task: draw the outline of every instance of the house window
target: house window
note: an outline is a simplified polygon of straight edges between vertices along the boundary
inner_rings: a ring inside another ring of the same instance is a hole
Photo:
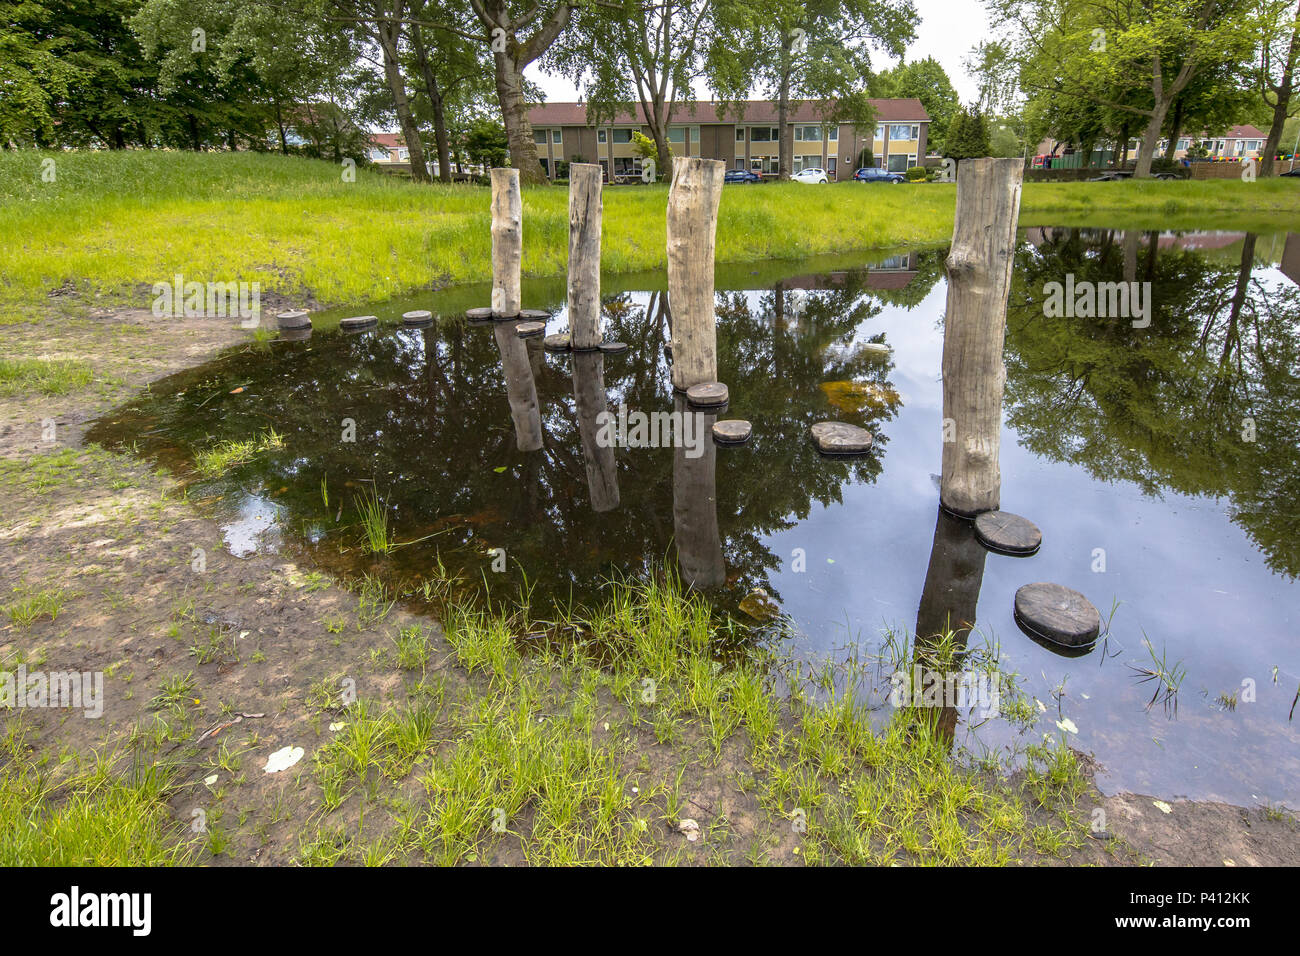
[[[533,135],[535,144],[541,145],[545,145],[547,140],[547,131],[543,129],[541,130],[534,130]]]
[[[735,169],[739,170],[743,170],[745,162],[743,158],[735,158]]]
[[[907,140],[913,138],[911,135],[912,127],[908,125],[900,124],[895,124],[890,126],[890,140]]]
[[[557,128],[552,133],[552,140],[554,144],[558,145],[562,143],[562,130]]]
[[[745,131],[743,127],[737,127],[735,131],[735,138],[736,142],[740,143],[744,142],[745,138]]]
[[[404,162],[408,161],[409,157],[409,150],[406,148],[402,148],[399,152],[399,161]]]
[[[692,126],[690,129],[690,137],[692,143],[700,143],[700,126]]]
[[[762,160],[759,158],[752,158],[750,162],[750,168],[755,171],[762,171]]]
[[[614,144],[626,144],[632,142],[632,130],[624,128],[617,128],[612,131]]]
[[[681,127],[670,127],[668,131],[668,139],[670,143],[682,144],[685,140],[685,129]]]
[[[919,132],[920,128],[919,125],[913,125],[911,128],[911,140],[919,140]]]
[[[777,138],[772,135],[773,131],[767,128],[750,128],[750,138],[751,142],[769,142],[773,141]]]
[[[828,131],[828,140],[835,143],[838,139],[838,126],[831,126]]]
[[[604,182],[609,182],[609,174],[608,161],[602,158],[599,162],[602,172],[602,178]]]
[[[883,140],[885,137],[885,128],[883,124],[876,126],[875,133],[875,140]]]
[[[543,171],[549,177],[550,174],[549,169],[548,160],[542,157],[539,162]]]
[[[597,138],[599,144],[606,144],[607,140],[607,131],[603,128],[597,130]]]
[[[893,154],[888,157],[888,170],[891,172],[905,172],[908,167],[908,156],[903,154]]]
[[[816,126],[795,126],[794,138],[796,141],[813,142],[820,142],[822,138],[820,129]]]
[[[836,174],[836,157],[828,157],[826,170],[830,178],[835,178]]]

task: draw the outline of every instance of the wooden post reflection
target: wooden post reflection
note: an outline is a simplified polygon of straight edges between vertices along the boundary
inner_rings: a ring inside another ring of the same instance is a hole
[[[496,322],[494,328],[496,343],[500,354],[507,387],[507,393],[516,434],[518,449],[525,452],[540,450],[543,444],[540,413],[534,379],[525,342],[516,335],[516,322]]]
[[[726,573],[717,516],[716,485],[716,448],[711,436],[711,429],[718,416],[690,410],[683,396],[674,395],[674,411],[682,417],[693,416],[692,435],[697,436],[702,453],[691,459],[682,441],[675,441],[673,479],[674,503],[674,533],[681,570],[687,585],[703,590],[722,586]]]
[[[608,410],[608,401],[603,379],[603,355],[599,352],[576,352],[571,355],[575,405],[584,462],[593,511],[598,513],[611,511],[618,508],[620,502],[614,449],[611,443],[603,447],[597,440],[599,429],[597,417]]]

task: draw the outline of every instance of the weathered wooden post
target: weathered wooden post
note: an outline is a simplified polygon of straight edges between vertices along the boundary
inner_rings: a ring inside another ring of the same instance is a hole
[[[725,173],[725,162],[692,157],[674,159],[667,213],[667,257],[669,298],[672,310],[672,384],[675,391],[684,392],[693,385],[717,381],[717,366],[714,285],[714,259],[717,215]]]
[[[943,442],[941,476],[941,504],[952,512],[967,517],[1000,507],[1000,429],[1005,370],[1003,357],[1007,304],[1014,257],[1023,170],[1021,158],[963,160],[959,166],[953,243],[946,262],[948,285],[943,354]]]
[[[574,163],[570,165],[568,295],[568,305],[571,346],[575,351],[595,350],[601,343],[600,320],[600,268],[602,209],[602,168],[595,164]]]
[[[726,568],[717,516],[716,469],[717,450],[710,433],[717,416],[690,407],[682,395],[674,395],[674,413],[684,429],[691,428],[690,434],[699,442],[697,455],[693,457],[684,440],[675,441],[673,476],[673,496],[674,534],[680,568],[687,585],[702,590],[717,588],[726,582]],[[674,161],[675,169],[681,160]],[[693,419],[688,427],[687,418]]]
[[[517,317],[521,310],[522,214],[522,203],[518,170],[494,168],[490,170],[492,194],[491,205],[492,263],[493,273],[491,299],[491,309],[494,316],[505,317]]]

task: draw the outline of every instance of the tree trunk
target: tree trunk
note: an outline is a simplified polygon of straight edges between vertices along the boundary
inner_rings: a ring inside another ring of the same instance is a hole
[[[793,132],[789,125],[789,94],[791,66],[790,57],[792,42],[791,34],[787,32],[782,42],[781,57],[781,74],[779,83],[777,108],[778,122],[778,176],[781,181],[788,181],[791,177],[791,156],[793,149]]]
[[[519,172],[521,182],[526,185],[545,184],[548,180],[541,167],[532,127],[528,118],[522,70],[507,52],[494,52],[496,86],[508,142],[511,166]]]
[[[667,272],[669,295],[674,317],[672,336],[673,355],[672,384],[677,391],[684,392],[693,385],[717,380],[716,328],[714,293],[714,258],[717,216],[725,171],[725,162],[685,156],[674,165],[667,210]]]
[[[1183,100],[1180,96],[1174,105],[1174,112],[1171,122],[1168,143],[1165,153],[1165,160],[1174,161],[1178,140],[1181,134],[1185,109]]]
[[[1260,176],[1272,175],[1275,156],[1278,150],[1290,103],[1294,90],[1295,74],[1300,56],[1300,27],[1292,35],[1284,68],[1281,83],[1272,89],[1276,96],[1271,124],[1260,165]],[[1297,19],[1300,20],[1300,7],[1297,7]]]
[[[571,344],[575,350],[592,350],[600,346],[600,271],[602,200],[602,168],[595,164],[574,163],[570,168],[568,291]]]
[[[1150,177],[1156,149],[1170,104],[1167,99],[1157,103],[1148,122],[1141,141],[1134,173],[1134,178],[1141,179]]]
[[[418,182],[428,182],[430,178],[425,162],[423,147],[407,94],[398,56],[397,44],[400,33],[400,23],[380,22],[378,26],[379,40],[382,51],[384,72],[394,103],[394,107],[408,152],[412,179]]]
[[[968,159],[959,164],[954,236],[946,264],[949,280],[944,326],[943,373],[944,436],[941,475],[941,503],[952,512],[966,517],[998,508],[1000,499],[999,461],[1002,395],[1005,378],[1003,347],[1024,163],[1018,159]]]
[[[438,179],[445,183],[451,182],[449,140],[446,127],[444,98],[434,72],[418,25],[412,25],[412,42],[433,112],[435,144],[438,161]]]

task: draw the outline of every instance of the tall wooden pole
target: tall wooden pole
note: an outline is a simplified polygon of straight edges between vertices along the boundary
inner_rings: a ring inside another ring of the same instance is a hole
[[[717,215],[725,173],[725,162],[685,156],[674,160],[667,212],[667,254],[669,298],[673,315],[672,338],[673,356],[672,385],[679,393],[699,383],[717,381],[717,369],[714,285],[714,259]]]
[[[494,329],[495,339],[500,353],[507,390],[507,396],[515,429],[518,449],[524,452],[538,451],[543,445],[540,410],[526,342],[516,335],[516,322],[496,323]]]
[[[572,355],[572,376],[576,410],[583,456],[593,511],[600,513],[617,509],[620,502],[614,446],[598,441],[600,427],[597,421],[601,413],[608,411],[608,399],[603,380],[603,355],[598,351]]]
[[[1007,306],[1014,256],[1023,171],[1021,158],[963,160],[958,167],[954,237],[947,261],[948,285],[942,362],[944,431],[941,474],[941,502],[948,510],[967,517],[1000,507],[1000,428],[1005,369],[1003,354]]]
[[[690,408],[682,395],[674,395],[674,410],[683,422],[688,415],[694,417],[693,432],[702,443],[702,455],[692,458],[683,442],[676,442],[673,471],[673,500],[674,534],[679,564],[686,584],[700,590],[716,588],[725,583],[726,567],[721,542],[717,511],[716,472],[717,449],[711,437],[711,429],[718,416]]]
[[[492,263],[493,270],[491,304],[494,315],[504,317],[514,317],[519,315],[521,308],[522,218],[522,204],[518,170],[493,168],[491,172],[492,197],[491,201]]]
[[[569,223],[568,303],[571,348],[584,352],[600,346],[600,273],[602,202],[602,168],[595,164],[572,163],[569,167],[570,182]]]

